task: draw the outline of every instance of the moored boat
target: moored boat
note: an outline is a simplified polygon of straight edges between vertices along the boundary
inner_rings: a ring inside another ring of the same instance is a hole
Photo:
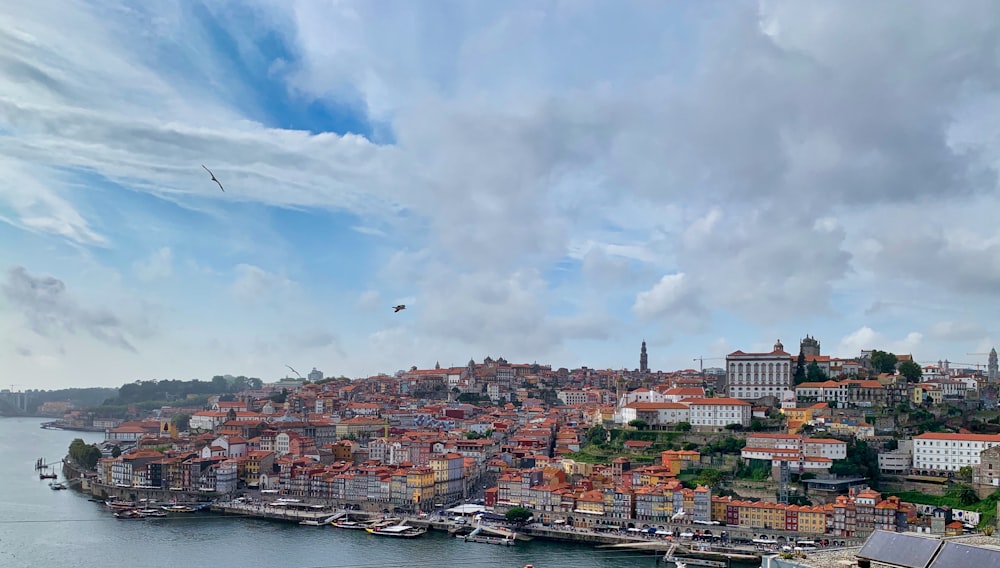
[[[135,508],[135,504],[133,502],[113,500],[108,500],[104,502],[104,503],[107,508],[114,510],[130,510]]]
[[[116,511],[113,515],[116,519],[123,520],[141,520],[145,518],[139,511],[134,509],[124,510]]]
[[[49,487],[54,490],[65,490],[69,488],[65,485],[65,484],[57,482],[53,483],[49,483]]]
[[[299,522],[300,525],[313,526],[323,526],[323,525],[322,521],[318,520],[310,519],[306,519],[308,520],[303,520]]]
[[[171,513],[189,513],[197,511],[195,508],[190,506],[184,505],[173,504],[171,505],[166,505],[161,507],[164,512]]]
[[[422,527],[418,527],[402,524],[385,527],[377,528],[366,528],[365,530],[371,534],[382,536],[388,536],[402,538],[413,538],[418,537],[426,533],[427,529]]]
[[[344,529],[353,530],[363,530],[367,528],[364,523],[346,520],[342,521],[333,522],[333,526]]]
[[[57,479],[59,475],[53,472],[54,473],[39,473],[39,479]]]

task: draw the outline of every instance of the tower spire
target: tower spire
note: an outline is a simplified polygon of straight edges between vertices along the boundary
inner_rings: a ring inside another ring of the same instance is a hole
[[[641,373],[649,373],[648,362],[648,356],[646,346],[646,341],[643,339],[641,346],[640,358],[640,362],[639,369]]]

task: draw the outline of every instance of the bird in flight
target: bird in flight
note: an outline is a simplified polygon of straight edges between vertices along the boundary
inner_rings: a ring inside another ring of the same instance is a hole
[[[394,313],[397,313],[402,310],[406,309],[406,306],[402,304],[401,304],[393,307],[394,311]]]
[[[301,378],[302,377],[301,374],[289,365],[286,364],[287,369],[288,368],[297,375]]]
[[[201,166],[209,173],[211,177],[211,181],[213,181],[219,185],[220,188],[224,193],[225,191],[221,183],[214,175],[211,170],[210,170],[204,165]]]

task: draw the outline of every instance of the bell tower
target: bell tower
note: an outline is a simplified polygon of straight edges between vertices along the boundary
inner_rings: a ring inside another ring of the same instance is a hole
[[[646,343],[644,339],[641,345],[640,360],[639,369],[641,373],[649,373],[648,362],[648,356],[647,352]]]

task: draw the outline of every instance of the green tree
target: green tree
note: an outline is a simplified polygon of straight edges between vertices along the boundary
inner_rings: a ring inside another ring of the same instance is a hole
[[[111,455],[114,458],[120,457],[122,453],[120,448],[117,444],[112,448]]]
[[[804,351],[800,348],[795,369],[794,378],[794,384],[799,385],[807,380]]]
[[[969,465],[960,467],[958,471],[958,475],[964,479],[968,480],[972,480],[974,472],[974,468]]]
[[[898,369],[901,375],[902,375],[906,378],[907,382],[914,383],[919,383],[922,376],[922,370],[919,364],[911,360],[900,362]]]
[[[754,418],[751,422],[750,426],[750,430],[756,432],[762,431],[765,427],[764,422],[757,418]]]
[[[806,369],[806,382],[821,382],[825,381],[829,378],[826,374],[815,361],[809,363]]]
[[[696,481],[697,484],[706,486],[713,487],[722,482],[726,475],[721,471],[716,469],[706,468],[701,471]]]
[[[638,430],[644,430],[648,427],[648,423],[644,420],[640,419],[634,419],[629,421],[628,425],[637,429]]]
[[[286,402],[288,394],[288,388],[282,388],[281,392],[273,394],[269,399],[274,402],[279,404],[283,404]]]
[[[72,441],[69,448],[69,456],[74,462],[87,469],[94,469],[98,461],[101,457],[100,449],[95,445],[88,445],[82,439],[78,438]]]
[[[676,424],[676,430],[682,432],[687,432],[691,430],[692,426],[690,422],[683,421],[685,422],[680,422]]]
[[[607,436],[608,432],[604,426],[600,424],[597,424],[586,431],[585,437],[589,443],[594,445],[598,445],[604,444],[607,440]]]
[[[171,417],[171,423],[176,427],[178,431],[185,431],[189,430],[191,414],[180,412]]]
[[[872,367],[875,373],[893,373],[898,360],[897,356],[893,353],[877,350],[873,350],[870,357]]]
[[[506,512],[505,517],[506,521],[518,525],[522,525],[528,522],[528,520],[532,518],[533,514],[530,510],[522,507],[513,507]]]

